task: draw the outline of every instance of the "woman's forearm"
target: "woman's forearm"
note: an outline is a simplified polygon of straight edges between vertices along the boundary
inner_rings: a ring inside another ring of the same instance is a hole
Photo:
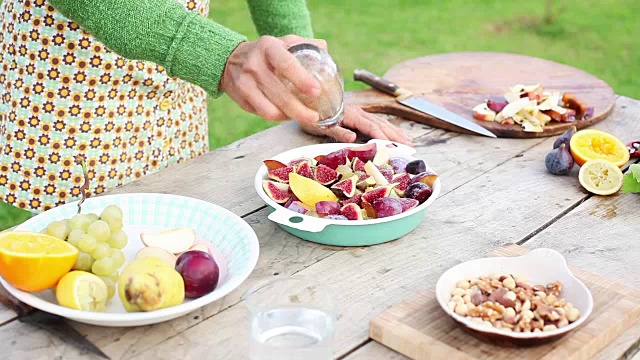
[[[165,67],[169,75],[188,81],[201,87],[214,96],[218,94],[218,86],[228,57],[238,44],[247,38],[193,12],[189,12],[175,0],[50,0],[51,4],[64,15],[78,24],[113,51],[125,58],[150,61]]]
[[[291,34],[297,35],[308,38],[313,38],[313,33],[310,15],[305,0],[247,0],[253,21],[258,32],[261,35],[283,36]]]

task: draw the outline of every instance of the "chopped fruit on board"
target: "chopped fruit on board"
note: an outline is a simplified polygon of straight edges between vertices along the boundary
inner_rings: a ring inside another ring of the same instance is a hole
[[[542,132],[544,128],[550,121],[563,122],[571,122],[589,119],[594,115],[594,108],[577,99],[575,94],[546,91],[538,84],[527,86],[518,84],[510,88],[504,95],[504,100],[489,100],[476,106],[472,110],[474,118],[485,121],[493,121],[507,125],[520,124],[526,132]]]
[[[425,202],[432,194],[434,184],[438,176],[427,168],[424,160],[411,160],[400,157],[391,157],[390,147],[373,143],[349,148],[341,149],[322,156],[296,158],[286,164],[275,160],[264,160],[268,170],[269,180],[263,179],[263,189],[272,200],[295,213],[318,218],[338,220],[365,220],[396,215],[410,210]]]

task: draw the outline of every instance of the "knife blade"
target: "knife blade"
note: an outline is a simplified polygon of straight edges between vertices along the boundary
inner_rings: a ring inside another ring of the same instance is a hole
[[[38,310],[20,301],[11,295],[5,292],[7,290],[0,289],[0,303],[15,311],[18,316],[17,319],[21,322],[40,328],[57,337],[67,344],[74,346],[80,350],[92,353],[106,359],[110,358],[105,354],[95,345],[70,326],[64,318],[57,315]]]
[[[496,138],[496,135],[483,127],[470,120],[419,97],[414,96],[412,92],[399,86],[388,80],[380,77],[366,70],[360,69],[354,70],[354,80],[363,82],[382,92],[386,93],[395,97],[397,102],[403,105],[447,122],[454,125],[481,135]]]

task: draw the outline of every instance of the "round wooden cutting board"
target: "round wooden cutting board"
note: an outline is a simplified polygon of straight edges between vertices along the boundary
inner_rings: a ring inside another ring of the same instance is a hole
[[[591,125],[604,119],[613,109],[615,98],[614,90],[604,81],[581,70],[551,61],[522,55],[490,52],[466,52],[434,55],[409,60],[394,66],[383,77],[427,100],[474,121],[492,132],[498,137],[521,138],[544,137],[563,133],[574,124],[579,129]],[[494,122],[475,120],[472,115],[472,108],[491,97],[501,97],[512,86],[517,84],[532,85],[540,83],[544,90],[574,93],[577,98],[589,106],[594,106],[594,115],[591,119],[567,123],[552,122],[544,128],[543,133],[524,132],[521,125],[504,125]],[[468,131],[395,102],[394,97],[372,89],[344,94],[347,101],[361,105],[366,111],[390,114],[452,131],[468,133]]]

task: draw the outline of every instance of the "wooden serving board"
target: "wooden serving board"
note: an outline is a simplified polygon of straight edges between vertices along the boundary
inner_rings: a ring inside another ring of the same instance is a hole
[[[522,55],[490,52],[467,52],[433,55],[409,60],[392,67],[383,77],[413,92],[415,96],[419,96],[471,120],[490,130],[498,137],[519,138],[545,137],[563,133],[574,124],[579,129],[603,120],[613,109],[615,98],[614,90],[604,81],[581,70],[551,61]],[[578,98],[590,106],[594,106],[594,117],[588,120],[571,123],[550,122],[541,133],[524,132],[520,125],[503,125],[498,123],[473,119],[472,108],[491,97],[502,97],[509,87],[518,84],[531,85],[541,83],[544,90],[574,93]],[[369,112],[386,113],[447,130],[468,133],[468,131],[395,102],[394,97],[372,89],[344,94],[346,99],[361,106]]]
[[[370,322],[370,338],[406,356],[415,359],[564,359],[588,359],[597,354],[640,320],[640,291],[628,288],[600,276],[578,269],[570,267],[573,274],[583,281],[592,293],[594,300],[594,309],[589,318],[583,325],[555,342],[540,346],[523,348],[511,347],[502,347],[483,342],[467,333],[448,315],[441,309],[432,290],[421,291],[402,302],[388,309]],[[518,256],[529,252],[526,248],[516,245],[507,245],[492,252],[489,256]],[[614,359],[624,355],[611,353],[602,358]]]

